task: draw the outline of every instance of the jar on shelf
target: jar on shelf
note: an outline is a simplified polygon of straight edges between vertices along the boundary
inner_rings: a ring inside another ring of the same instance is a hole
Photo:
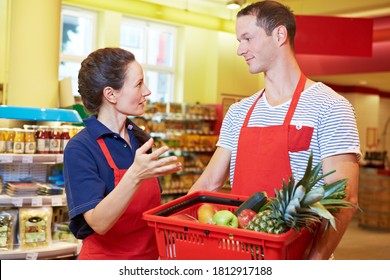
[[[37,153],[41,154],[48,153],[49,153],[50,147],[50,142],[49,127],[47,126],[39,126],[36,134],[37,140]]]
[[[10,128],[6,129],[5,130],[5,146],[6,144],[5,151],[7,153],[13,153],[14,143],[14,139],[15,133],[14,129]]]
[[[61,150],[61,144],[60,146],[61,136],[60,131],[58,127],[52,127],[50,132],[49,153],[54,154],[59,154]]]
[[[15,128],[17,129],[14,129],[15,133],[14,139],[13,152],[15,154],[23,154],[25,149],[25,138],[24,129],[19,128]]]
[[[27,154],[32,154],[36,153],[36,141],[35,134],[36,136],[36,131],[31,128],[25,128],[24,132],[25,136],[25,143],[24,152]]]
[[[61,137],[60,146],[61,147],[60,152],[63,153],[65,149],[65,148],[68,143],[70,139],[71,138],[69,133],[69,129],[65,128],[63,128],[61,133]]]
[[[6,151],[6,129],[2,128],[0,128],[0,153],[5,153]]]

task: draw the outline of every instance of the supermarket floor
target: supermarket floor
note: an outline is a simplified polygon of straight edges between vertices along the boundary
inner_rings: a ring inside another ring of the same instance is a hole
[[[390,231],[368,229],[360,226],[357,217],[352,220],[352,221],[347,230],[334,254],[336,260],[390,260]]]

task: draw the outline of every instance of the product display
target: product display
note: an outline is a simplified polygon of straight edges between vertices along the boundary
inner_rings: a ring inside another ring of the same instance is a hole
[[[61,153],[66,145],[67,141],[83,127],[73,126],[72,122],[81,121],[74,113],[63,109],[43,109],[17,107],[14,112],[13,107],[4,106],[0,118],[21,119],[20,115],[26,117],[26,121],[33,121],[37,124],[24,123],[23,128],[17,127],[6,127],[0,129],[0,183],[2,190],[0,197],[0,259],[42,259],[65,258],[76,256],[80,246],[78,242],[67,229],[68,216],[63,185],[62,167],[63,157]],[[70,123],[64,123],[60,120],[68,120],[69,114],[73,117]],[[52,121],[57,123],[46,125],[40,122]]]
[[[54,126],[52,127],[44,125],[23,125],[24,128],[0,128],[0,153],[19,154],[57,154],[62,153],[69,139],[84,127],[68,126]]]
[[[56,223],[53,225],[52,238],[53,241],[60,241],[73,242],[77,242],[77,240],[72,233],[69,228],[69,223],[67,222],[63,222],[65,223]]]
[[[16,209],[3,209],[5,210],[0,210],[0,251],[8,250],[12,250],[14,245],[15,233],[17,224],[18,210]]]
[[[14,129],[6,128],[4,132],[5,134],[4,139],[5,137],[5,142],[6,146],[5,151],[7,153],[13,153],[14,149],[14,141],[15,133]]]
[[[0,128],[0,153],[5,153],[6,149],[6,129],[2,128]]]
[[[51,242],[51,224],[53,211],[51,207],[41,207],[39,208],[21,208],[19,211],[19,228],[20,244],[21,248],[25,249],[29,249],[39,247],[43,247],[48,246]]]
[[[25,144],[25,139],[24,130],[22,129],[17,128],[13,130],[15,131],[15,133],[13,143],[13,153],[16,154],[23,154],[25,150],[24,148]]]
[[[26,129],[26,127],[24,131],[25,135],[25,151],[23,151],[27,154],[35,154],[36,152],[36,131],[33,129]]]
[[[22,182],[18,181],[12,182],[8,181],[5,185],[5,192],[7,195],[15,197],[20,196],[34,196],[36,195],[39,188],[40,187],[38,183],[32,182]]]
[[[215,149],[218,138],[217,128],[215,126],[217,118],[216,108],[212,105],[200,104],[156,103],[148,104],[146,112],[142,117],[131,118],[132,121],[142,128],[154,138],[155,144],[155,148],[165,145],[171,148],[169,153],[178,157],[178,161],[182,162],[183,170],[180,172],[160,178],[160,184],[163,190],[163,203],[182,195],[186,194],[190,188],[199,177],[202,172],[209,161]]]

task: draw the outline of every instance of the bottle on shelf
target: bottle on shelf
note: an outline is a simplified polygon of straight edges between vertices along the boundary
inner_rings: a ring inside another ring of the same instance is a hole
[[[14,145],[14,139],[15,133],[14,129],[10,128],[5,130],[5,135],[6,147],[5,152],[8,153],[13,153]]]
[[[35,134],[36,136],[36,131],[31,128],[25,128],[24,132],[25,134],[25,147],[24,152],[27,154],[35,154],[36,152],[36,141]]]
[[[69,129],[65,128],[64,127],[61,134],[60,151],[62,154],[64,151],[66,146],[70,139],[71,138],[69,133]]]
[[[39,126],[37,132],[37,152],[38,154],[42,154],[49,153],[50,149],[50,142],[49,127],[47,126]]]
[[[2,128],[0,128],[0,153],[5,153],[6,151],[6,130]]]
[[[20,128],[15,128],[14,131],[15,131],[13,147],[13,153],[16,154],[23,154],[25,149],[24,150],[25,144],[25,137],[24,130]]]
[[[61,147],[60,143],[61,139],[61,135],[58,127],[52,127],[49,136],[50,134],[49,149],[49,153],[54,154],[59,154],[61,151]]]

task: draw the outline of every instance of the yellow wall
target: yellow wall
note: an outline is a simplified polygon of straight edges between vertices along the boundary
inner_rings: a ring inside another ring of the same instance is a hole
[[[32,1],[24,0],[12,0],[10,3],[9,50],[7,54],[9,59],[8,66],[9,64],[7,81],[6,102],[7,105],[36,107],[58,107],[58,74],[60,39],[60,30],[61,0],[55,0],[48,1],[44,0],[36,0]]]
[[[218,63],[218,57],[217,53],[218,39],[217,32],[188,26],[184,28],[184,57],[182,58],[184,61],[184,80],[183,101],[189,103],[199,102],[204,103],[215,103],[217,94],[216,90],[217,76],[218,71],[217,67]]]
[[[99,15],[99,22],[98,26],[99,30],[98,47],[119,47],[120,37],[120,27],[122,18],[122,14],[118,12],[110,11],[102,11]]]
[[[5,79],[6,61],[6,48],[7,28],[7,20],[8,0],[0,0],[0,83],[3,83]]]

